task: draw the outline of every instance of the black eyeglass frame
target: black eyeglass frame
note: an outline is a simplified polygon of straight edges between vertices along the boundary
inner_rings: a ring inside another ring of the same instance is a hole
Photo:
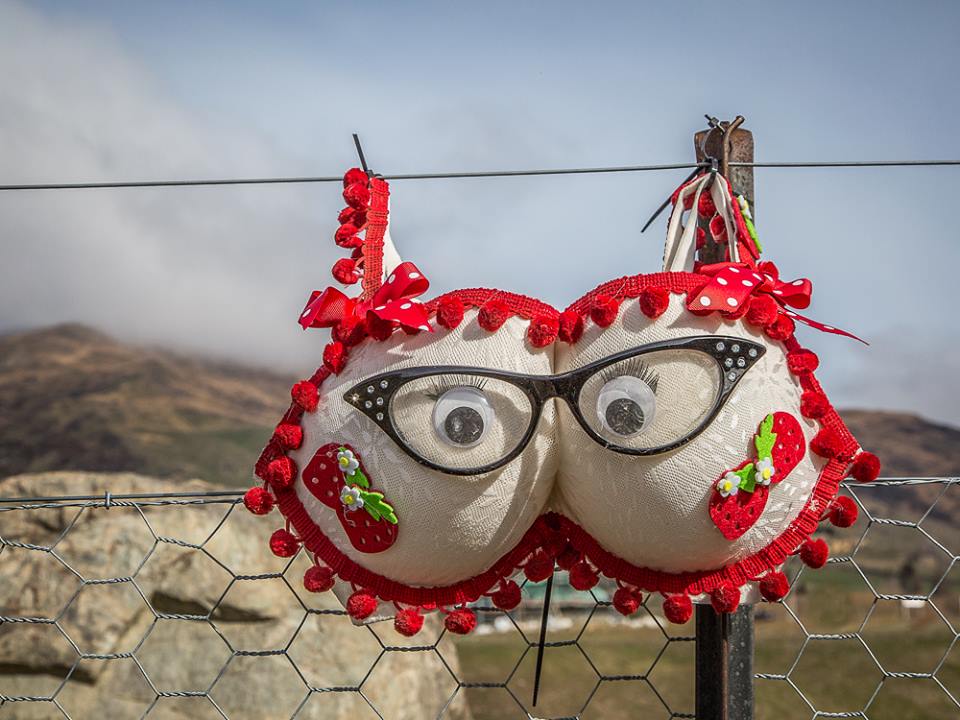
[[[564,400],[578,422],[591,439],[611,451],[634,456],[650,456],[672,451],[686,444],[703,432],[716,416],[746,372],[767,352],[762,344],[736,337],[724,336],[695,336],[656,342],[622,351],[573,370],[553,376],[531,375],[480,367],[458,366],[434,366],[403,368],[370,377],[350,388],[343,396],[345,401],[365,414],[410,457],[423,466],[455,476],[479,475],[503,467],[521,454],[535,433],[545,402],[553,397]],[[721,379],[721,386],[710,409],[696,428],[674,442],[653,448],[629,448],[618,445],[597,433],[587,421],[580,410],[579,398],[585,383],[599,371],[622,361],[661,350],[688,349],[703,352],[717,363]],[[432,376],[457,374],[493,378],[510,384],[524,392],[532,406],[530,424],[515,448],[498,461],[474,468],[453,468],[436,463],[422,456],[406,444],[394,426],[390,411],[391,401],[398,390],[411,381]],[[744,367],[737,366],[740,359],[744,359]],[[731,364],[728,368],[725,363],[729,358]],[[738,353],[732,350],[737,345]]]

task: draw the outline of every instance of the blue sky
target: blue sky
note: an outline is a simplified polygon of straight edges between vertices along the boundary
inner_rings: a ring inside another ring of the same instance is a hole
[[[797,160],[960,157],[957,131],[960,6],[950,2],[888,3],[445,3],[0,2],[0,182],[338,173],[355,162],[350,132],[360,132],[372,167],[384,173],[477,169],[688,162],[704,111],[724,118],[743,113],[755,135],[758,160]],[[300,331],[294,320],[310,290],[329,285],[338,194],[333,185],[246,188],[160,189],[0,195],[0,330],[79,319],[125,337],[301,372],[317,364],[323,336]],[[757,170],[757,218],[767,254],[788,277],[809,276],[815,285],[811,316],[871,339],[871,348],[804,329],[800,338],[822,356],[824,384],[839,405],[910,410],[960,424],[958,339],[952,303],[960,248],[952,219],[960,168]],[[460,286],[491,286],[534,294],[560,307],[609,277],[658,269],[665,219],[641,236],[643,221],[685,174],[674,172],[603,176],[395,182],[393,188],[393,232],[401,253],[422,267],[438,292]]]

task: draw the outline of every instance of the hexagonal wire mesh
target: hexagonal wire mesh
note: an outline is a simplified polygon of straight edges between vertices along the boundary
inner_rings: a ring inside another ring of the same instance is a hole
[[[694,639],[664,621],[658,603],[649,597],[636,617],[624,619],[611,610],[608,586],[577,594],[556,574],[539,706],[530,706],[543,585],[525,584],[522,606],[509,614],[488,606],[479,608],[481,624],[473,636],[454,639],[434,620],[414,639],[401,638],[387,622],[355,628],[329,593],[311,596],[298,584],[307,560],[302,555],[283,561],[265,552],[265,528],[237,507],[241,493],[224,492],[195,495],[6,499],[0,510],[0,717],[325,718],[694,717]],[[960,568],[957,564],[960,530],[951,522],[960,503],[958,478],[921,478],[844,487],[861,508],[861,518],[851,530],[822,529],[834,555],[824,570],[811,571],[791,561],[786,568],[794,586],[784,602],[756,609],[756,717],[942,718],[960,715]]]

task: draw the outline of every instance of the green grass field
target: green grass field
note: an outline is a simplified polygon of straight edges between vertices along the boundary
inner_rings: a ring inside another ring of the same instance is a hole
[[[789,676],[789,680],[763,679],[755,681],[757,719],[811,718],[815,711],[831,713],[864,712],[871,719],[937,720],[960,717],[960,711],[934,679],[888,677],[884,680],[879,664],[889,673],[933,673],[946,689],[960,698],[960,645],[951,626],[960,628],[960,573],[951,573],[933,598],[950,625],[929,605],[908,611],[896,600],[877,600],[853,565],[841,564],[803,573],[788,604],[803,624],[803,629],[783,605],[760,605],[757,610],[754,672]],[[578,640],[575,644],[546,649],[539,705],[530,707],[536,652],[518,631],[466,637],[457,641],[464,683],[507,683],[515,698],[503,688],[465,689],[475,720],[503,720],[524,716],[518,701],[536,717],[629,718],[659,718],[694,711],[694,644],[690,638],[669,642],[659,627],[624,621],[608,608],[598,608],[588,623],[586,614],[567,613],[574,626],[548,634],[548,643]],[[864,564],[874,585],[897,584],[880,562]],[[693,635],[693,623],[679,628],[663,623],[667,632]],[[815,635],[851,634],[845,639],[808,638]],[[600,679],[609,676],[638,675],[640,679]],[[650,610],[659,615],[658,603],[651,601]],[[530,640],[536,642],[535,630],[526,629]],[[883,587],[878,592],[894,592],[893,588]]]

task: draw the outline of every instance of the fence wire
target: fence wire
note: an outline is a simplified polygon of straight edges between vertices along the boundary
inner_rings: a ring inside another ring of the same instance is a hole
[[[299,582],[308,562],[303,554],[281,561],[265,548],[269,520],[252,517],[239,507],[240,493],[9,499],[0,501],[0,718],[452,718],[456,719],[694,717],[694,623],[679,628],[664,622],[658,600],[649,597],[636,617],[622,618],[611,609],[609,585],[578,594],[556,574],[539,706],[530,707],[543,584],[525,583],[521,607],[508,613],[484,605],[478,609],[481,622],[474,636],[454,638],[434,619],[413,639],[402,638],[388,622],[354,627],[331,593],[310,595]],[[791,560],[786,569],[793,588],[783,603],[759,606],[756,613],[756,718],[944,718],[960,716],[960,571],[957,567],[960,532],[953,521],[960,506],[960,478],[914,478],[843,487],[861,509],[857,525],[845,530],[821,529],[833,555],[827,567],[814,572]]]

